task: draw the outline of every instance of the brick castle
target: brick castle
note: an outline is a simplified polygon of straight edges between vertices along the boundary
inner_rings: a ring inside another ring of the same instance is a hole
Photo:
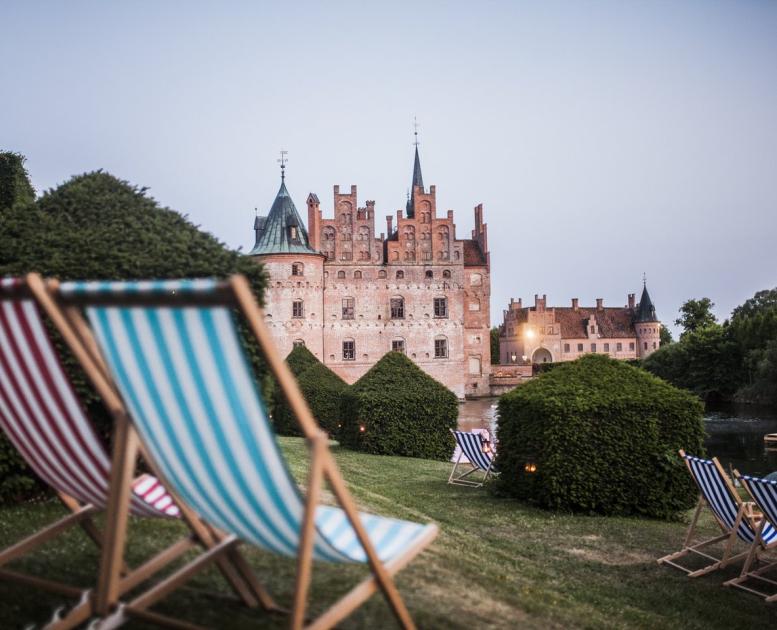
[[[249,255],[262,262],[269,275],[265,309],[266,320],[277,347],[285,357],[295,345],[302,344],[349,383],[353,383],[390,350],[399,350],[460,397],[489,395],[490,357],[490,260],[482,204],[474,207],[475,226],[470,239],[458,239],[452,209],[443,217],[437,217],[435,185],[425,188],[416,144],[411,193],[404,209],[386,217],[386,233],[375,237],[375,202],[367,201],[360,208],[355,185],[345,194],[334,185],[333,218],[324,218],[317,194],[307,196],[307,230],[286,187],[283,161],[280,188],[267,216],[257,216],[254,223],[255,245]]]

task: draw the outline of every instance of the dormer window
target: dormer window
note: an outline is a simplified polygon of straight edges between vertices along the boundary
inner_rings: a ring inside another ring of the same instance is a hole
[[[293,226],[289,226],[289,236],[290,240],[294,241],[298,241],[299,239],[299,234],[297,226],[291,225]]]

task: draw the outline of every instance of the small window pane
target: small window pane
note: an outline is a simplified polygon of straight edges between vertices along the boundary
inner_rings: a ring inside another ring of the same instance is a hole
[[[293,307],[292,318],[304,318],[304,310],[303,301],[299,300],[295,300],[293,303]]]
[[[355,298],[344,298],[342,301],[342,319],[354,319],[355,302]]]
[[[447,358],[448,354],[447,345],[447,339],[436,339],[435,342],[435,358]]]
[[[444,318],[448,317],[447,304],[447,298],[434,298],[434,316],[440,318]]]
[[[391,319],[404,319],[404,300],[401,298],[392,298],[390,302],[391,312]]]
[[[401,340],[392,340],[392,351],[401,352],[401,353],[405,353],[405,344],[404,340],[399,339]]]
[[[343,360],[355,360],[355,343],[353,340],[343,341]]]

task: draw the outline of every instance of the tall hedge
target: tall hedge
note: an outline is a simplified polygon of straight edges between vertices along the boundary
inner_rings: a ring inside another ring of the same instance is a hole
[[[341,422],[340,411],[344,394],[348,386],[340,377],[322,363],[305,346],[296,346],[286,359],[292,373],[296,376],[302,393],[312,412],[322,429],[334,436],[338,433]],[[281,393],[276,390],[273,396],[273,421],[277,432],[283,435],[303,435],[298,423],[293,416],[287,402]]]
[[[266,282],[262,268],[249,258],[229,249],[211,235],[200,230],[179,213],[161,206],[141,189],[104,172],[94,172],[74,177],[31,203],[18,203],[0,213],[0,275],[21,275],[31,271],[62,279],[123,279],[225,276],[241,272],[248,277],[255,293],[260,299]],[[9,443],[0,434],[0,501],[16,499],[30,490],[31,476]],[[110,420],[86,379],[66,352],[62,343],[58,344],[75,387],[102,435],[107,435],[110,429]],[[255,345],[249,345],[249,351],[256,366],[261,366]]]
[[[15,206],[28,204],[34,201],[35,193],[24,165],[25,157],[17,153],[5,151],[0,153],[0,213]]]
[[[563,364],[502,396],[499,403],[498,450],[499,488],[508,494],[549,508],[610,514],[634,514],[668,518],[693,505],[697,492],[678,454],[679,448],[698,455],[703,452],[704,430],[702,420],[703,406],[698,398],[665,382],[641,369],[601,355],[587,355],[575,361]]]
[[[346,447],[375,454],[395,455],[444,460],[450,458],[455,443],[449,430],[456,427],[458,411],[457,397],[450,390],[424,372],[402,353],[389,352],[345,393],[342,411],[343,423],[339,441]]]

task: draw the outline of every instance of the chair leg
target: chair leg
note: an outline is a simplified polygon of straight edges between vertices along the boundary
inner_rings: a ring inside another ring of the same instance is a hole
[[[454,476],[462,456],[463,452],[461,451],[460,450],[459,456],[456,461],[453,467],[449,476],[448,483],[450,484],[454,478]]]

